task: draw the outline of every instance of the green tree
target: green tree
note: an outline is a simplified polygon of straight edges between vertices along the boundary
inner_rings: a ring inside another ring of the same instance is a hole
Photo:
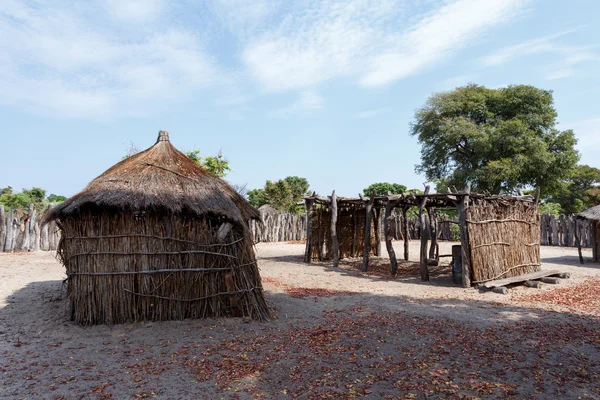
[[[302,201],[303,197],[309,194],[309,182],[304,178],[293,176],[289,176],[285,178],[274,182],[267,180],[263,189],[255,189],[248,191],[248,197],[250,204],[255,207],[259,207],[265,204],[270,204],[277,210],[283,212],[290,212],[297,213],[302,212],[304,206],[297,204]]]
[[[540,205],[539,210],[540,214],[552,214],[558,217],[562,211],[561,206],[559,203],[551,202],[541,202]]]
[[[66,200],[67,199],[65,196],[53,194],[51,194],[47,197],[47,201],[50,203],[60,203]]]
[[[363,195],[370,196],[374,189],[377,196],[384,196],[389,193],[394,194],[401,194],[406,192],[407,188],[406,186],[395,183],[382,182],[378,183],[374,183],[369,186],[363,190]]]
[[[15,193],[12,187],[8,185],[8,187],[0,189],[0,204],[10,209],[29,209],[30,204],[34,204],[34,207],[39,210],[43,209],[47,204],[49,200],[46,199],[46,191],[40,188],[34,187],[28,190],[24,188],[21,192]],[[62,196],[51,195],[52,196],[61,197],[63,202],[66,197]]]
[[[556,128],[556,113],[551,92],[526,85],[518,85],[497,89],[490,89],[476,85],[469,85],[450,92],[437,93],[431,96],[424,107],[418,110],[410,129],[411,135],[416,136],[421,146],[421,162],[416,168],[416,172],[424,174],[430,180],[461,188],[469,181],[474,191],[495,193],[504,192],[513,192],[520,188],[540,186],[543,194],[555,193],[576,165],[580,154],[575,150],[576,138],[571,130],[561,131]]]
[[[552,202],[558,203],[564,213],[575,213],[580,212],[588,208],[599,204],[600,196],[600,169],[595,168],[587,165],[578,165],[572,172],[568,179],[564,181],[560,188],[548,198]]]

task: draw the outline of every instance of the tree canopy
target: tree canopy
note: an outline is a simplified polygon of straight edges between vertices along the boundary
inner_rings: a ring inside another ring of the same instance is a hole
[[[517,85],[496,89],[490,89],[477,85],[469,85],[452,91],[434,94],[427,101],[424,107],[416,111],[414,121],[411,125],[411,135],[416,136],[421,146],[421,163],[416,166],[416,172],[425,174],[427,178],[443,187],[454,186],[460,189],[469,181],[475,191],[495,193],[504,192],[510,193],[525,187],[540,187],[543,194],[553,193],[560,188],[563,181],[569,177],[579,158],[579,153],[575,150],[576,138],[571,130],[559,131],[556,127],[557,114],[553,104],[552,92],[525,85]]]
[[[46,207],[50,203],[55,203],[64,201],[67,197],[52,194],[46,198],[46,190],[40,188],[34,187],[28,190],[24,188],[21,192],[15,193],[12,187],[8,186],[0,189],[0,204],[9,209],[28,209],[30,204],[33,204],[36,209],[40,210]]]
[[[564,213],[577,213],[596,205],[600,204],[600,169],[595,168],[587,165],[579,165],[574,168],[571,174],[553,194],[548,197],[548,201],[554,203],[558,204]]]
[[[279,211],[284,212],[289,212],[298,213],[303,210],[303,206],[297,204],[302,201],[304,196],[309,194],[309,182],[304,178],[296,176],[289,176],[274,182],[267,180],[263,189],[255,189],[248,191],[248,199],[251,205],[255,207],[259,207],[265,204],[269,204]]]
[[[363,194],[367,196],[371,195],[374,189],[378,196],[384,196],[389,193],[394,194],[401,194],[407,191],[407,186],[395,183],[381,182],[379,183],[374,183],[369,186],[363,190]]]

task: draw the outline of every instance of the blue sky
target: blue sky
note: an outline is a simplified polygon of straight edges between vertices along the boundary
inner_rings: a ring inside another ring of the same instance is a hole
[[[235,0],[213,1],[113,0],[76,2],[2,0],[0,11],[0,100],[1,138],[0,187],[11,185],[17,189],[40,186],[55,194],[73,195],[122,157],[131,141],[141,148],[152,146],[160,129],[169,130],[173,144],[181,149],[199,149],[204,156],[223,151],[233,167],[227,180],[253,188],[262,187],[266,179],[276,180],[292,174],[306,177],[316,192],[354,196],[371,182],[388,181],[421,188],[425,178],[414,173],[421,147],[407,132],[415,111],[429,95],[471,82],[493,87],[524,83],[553,91],[561,129],[574,128],[584,163],[600,168],[600,77],[600,24],[600,2],[593,0],[552,1],[496,0],[353,1],[291,1]]]

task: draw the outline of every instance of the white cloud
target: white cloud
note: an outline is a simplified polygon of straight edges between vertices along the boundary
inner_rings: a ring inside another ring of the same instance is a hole
[[[300,92],[299,97],[295,102],[289,105],[273,111],[270,115],[276,118],[283,118],[298,115],[309,115],[323,108],[324,106],[324,99],[316,93],[310,90],[307,90]]]
[[[24,108],[34,112],[61,117],[100,117],[143,114],[156,103],[174,102],[184,99],[199,89],[206,89],[220,83],[222,79],[216,64],[204,49],[197,36],[180,28],[165,27],[159,31],[147,33],[136,39],[113,34],[112,27],[97,27],[75,8],[52,8],[51,3],[33,6],[26,6],[15,3],[6,3],[0,13],[0,37],[8,37],[12,39],[0,41],[0,85],[3,89],[2,104]]]
[[[501,65],[512,61],[516,59],[530,55],[539,55],[546,54],[555,56],[557,61],[544,66],[545,74],[546,79],[551,80],[569,77],[576,74],[577,70],[575,67],[586,62],[600,59],[595,52],[596,46],[579,46],[565,45],[558,42],[558,39],[580,30],[576,28],[559,32],[555,34],[545,36],[525,41],[525,42],[500,49],[491,54],[481,58],[481,63],[488,67]]]
[[[376,109],[373,109],[360,112],[355,115],[356,118],[364,119],[365,118],[370,118],[381,114],[386,112],[389,109],[385,108],[380,108]]]
[[[370,71],[361,79],[361,83],[366,86],[379,86],[414,74],[425,68],[432,68],[436,62],[446,59],[465,47],[477,42],[483,33],[491,27],[507,22],[522,10],[524,2],[520,1],[492,0],[483,1],[461,0],[446,5],[436,11],[419,22],[401,37],[399,48],[384,52],[376,57],[371,63]]]
[[[129,22],[141,23],[144,22],[150,22],[158,17],[163,10],[164,6],[163,0],[105,0],[107,7],[112,14],[119,19]]]
[[[479,41],[482,34],[494,26],[506,22],[523,10],[525,2],[516,0],[455,0],[423,16],[409,4],[389,1],[375,2],[357,0],[341,2],[330,0],[314,3],[287,16],[274,28],[257,37],[249,39],[242,53],[242,60],[253,75],[268,91],[278,91],[307,88],[331,79],[347,78],[358,79],[363,86],[377,86],[387,84],[435,66],[435,63],[452,56],[463,48]],[[417,14],[416,23],[405,16]]]

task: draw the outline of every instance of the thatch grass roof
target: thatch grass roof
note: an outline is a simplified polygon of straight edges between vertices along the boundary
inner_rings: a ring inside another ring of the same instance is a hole
[[[210,215],[221,216],[235,223],[244,223],[250,219],[260,219],[258,211],[254,208],[225,181],[207,171],[175,148],[170,142],[167,131],[160,131],[157,142],[151,147],[144,151],[129,157],[116,164],[91,182],[85,189],[51,210],[46,216],[46,221],[62,218],[75,214],[87,207],[113,208],[118,211],[136,211],[178,213],[196,215]]]
[[[592,220],[596,221],[600,221],[600,205],[593,207],[576,214],[576,217],[582,219]]]

